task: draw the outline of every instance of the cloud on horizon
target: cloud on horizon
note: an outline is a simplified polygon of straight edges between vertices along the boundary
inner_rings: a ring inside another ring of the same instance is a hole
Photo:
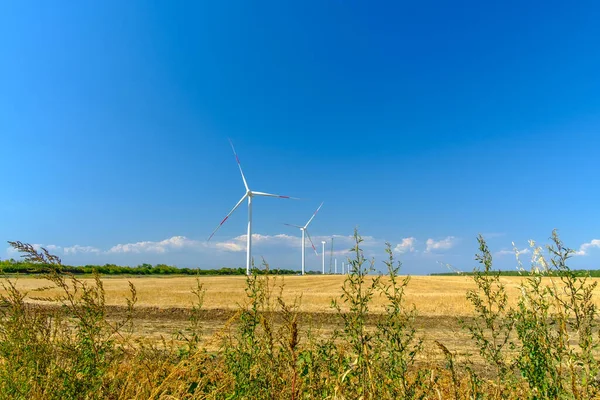
[[[126,265],[144,262],[157,263],[170,263],[174,265],[195,265],[199,263],[207,267],[215,267],[225,265],[240,264],[241,256],[246,250],[246,234],[225,239],[209,241],[199,240],[180,235],[156,241],[150,240],[126,242],[109,245],[104,248],[79,244],[69,245],[45,244],[35,244],[34,248],[44,247],[53,254],[65,259],[65,263],[81,264],[114,263]],[[269,235],[254,233],[253,238],[253,249],[254,257],[265,256],[271,263],[296,266],[296,258],[300,259],[301,237],[284,233]],[[426,240],[408,236],[399,240],[392,248],[395,253],[405,255],[417,255],[426,256],[430,254],[442,255],[446,251],[455,247],[460,239],[453,236],[448,236],[440,240],[430,238]],[[335,258],[345,261],[346,257],[352,257],[352,250],[356,244],[353,235],[315,235],[312,239],[318,253],[320,266],[322,255],[322,241],[326,241],[325,250],[326,263]],[[360,245],[366,258],[384,259],[385,240],[371,236],[363,236]],[[315,258],[310,242],[306,239],[307,257]],[[9,248],[7,256],[17,258],[12,254],[18,254]],[[333,238],[333,250],[330,244]]]
[[[409,237],[407,238],[403,238],[401,242],[402,243],[397,244],[395,248],[394,247],[394,252],[401,254],[403,254],[409,252],[415,252],[415,247],[416,239],[413,237]]]
[[[170,238],[158,242],[152,241],[142,241],[134,243],[118,244],[109,249],[106,253],[157,253],[161,254],[173,250],[178,250],[186,248],[191,249],[203,248],[203,243],[198,241],[189,239],[184,236],[174,236]]]
[[[446,238],[441,240],[437,241],[431,238],[427,239],[425,253],[430,253],[434,251],[443,250],[448,250],[455,246],[458,242],[458,238],[451,236],[447,236]]]
[[[519,256],[522,254],[527,254],[531,253],[531,250],[527,248],[523,248],[525,249],[519,250],[518,249],[516,254],[514,249],[504,249],[497,252],[493,254],[497,256],[511,255],[515,255]]]
[[[59,255],[95,254],[162,254],[186,250],[201,251],[218,250],[226,252],[241,252],[246,251],[246,241],[247,235],[240,235],[229,240],[217,242],[218,241],[209,242],[191,239],[184,236],[175,236],[159,241],[143,241],[117,244],[106,250],[91,246],[76,245],[65,247],[53,244],[31,244],[37,251],[43,247],[52,253]],[[301,246],[301,237],[284,234],[268,235],[252,234],[253,247],[276,246],[290,248]],[[338,255],[347,253],[354,243],[352,236],[335,235],[331,236],[317,236],[311,237],[317,250],[321,250],[321,241],[327,241],[326,252],[330,252],[331,239],[334,239],[334,254]],[[373,237],[364,237],[362,245],[366,247],[373,246],[377,242]],[[6,253],[13,254],[19,253],[10,246]],[[311,248],[310,240],[306,240],[306,247]],[[345,250],[339,250],[341,245]]]
[[[589,255],[589,250],[593,248],[600,248],[600,239],[594,239],[590,241],[590,242],[582,244],[579,249],[579,250],[575,252],[575,256],[576,255],[580,256]]]

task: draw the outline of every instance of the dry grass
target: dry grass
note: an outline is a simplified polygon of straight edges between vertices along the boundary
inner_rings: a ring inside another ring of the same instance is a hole
[[[421,317],[458,316],[469,317],[473,310],[465,296],[468,289],[477,289],[472,278],[465,276],[413,276],[407,288],[406,300],[408,305],[414,304]],[[189,308],[194,300],[191,291],[195,284],[195,277],[103,277],[107,305],[124,305],[129,289],[127,282],[131,281],[137,289],[139,307],[150,307],[162,309],[181,308]],[[289,276],[277,279],[286,286],[283,293],[284,300],[292,302],[295,297],[302,297],[300,311],[307,313],[333,312],[330,306],[332,298],[340,296],[344,276],[326,276]],[[238,308],[238,304],[245,301],[245,277],[241,276],[200,277],[206,291],[203,310],[234,310]],[[17,288],[28,291],[45,286],[47,282],[35,277],[20,277],[17,282]],[[518,286],[523,278],[517,277],[504,277],[500,280],[506,285],[509,299],[516,301],[519,293]],[[381,311],[385,302],[383,298],[374,297],[372,311]],[[600,299],[600,288],[596,288],[595,293]]]
[[[129,289],[128,282],[132,282],[137,290],[138,300],[134,323],[136,335],[158,340],[161,336],[168,337],[188,324],[186,310],[190,308],[194,299],[191,291],[195,284],[195,277],[103,277],[107,306],[124,306]],[[459,327],[458,317],[472,317],[473,308],[466,298],[466,291],[476,288],[472,278],[467,276],[416,276],[411,278],[406,293],[407,306],[413,304],[419,312],[415,326],[426,342],[441,341],[460,354],[477,353],[466,332]],[[291,303],[297,296],[302,298],[299,310],[314,328],[322,332],[330,332],[335,313],[330,306],[332,298],[340,296],[344,275],[311,276],[288,276],[277,279],[284,284],[283,298]],[[246,278],[242,276],[212,276],[200,278],[206,290],[202,314],[205,340],[213,337],[223,327],[242,303],[246,301],[245,286]],[[500,279],[506,286],[510,301],[514,306],[519,294],[520,277],[504,277]],[[47,282],[36,277],[27,276],[18,279],[17,286],[20,290],[29,291],[45,286]],[[384,298],[375,296],[371,310],[375,312],[381,311],[385,303]],[[596,288],[596,298],[600,299],[600,289]],[[120,316],[118,307],[112,316]],[[31,296],[41,294],[35,291]],[[52,295],[51,291],[44,293]]]

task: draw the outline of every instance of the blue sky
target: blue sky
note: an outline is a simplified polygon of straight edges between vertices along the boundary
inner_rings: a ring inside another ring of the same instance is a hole
[[[598,222],[600,123],[600,6],[593,2],[474,2],[317,1],[120,2],[5,2],[0,5],[0,169],[3,194],[0,204],[0,240],[18,240],[48,246],[69,264],[138,264],[143,262],[202,267],[243,266],[246,208],[241,206],[207,245],[206,238],[245,191],[227,139],[233,139],[251,189],[301,197],[299,201],[259,198],[254,203],[255,257],[264,256],[272,266],[299,268],[300,232],[281,223],[303,224],[322,200],[325,204],[309,230],[317,243],[336,234],[335,247],[340,263],[355,226],[365,238],[365,251],[380,268],[385,240],[391,242],[409,274],[445,271],[444,262],[464,271],[473,268],[477,233],[486,235],[499,268],[515,267],[511,241],[524,250],[530,238],[545,244],[553,228],[558,228],[567,245],[581,252],[571,263],[576,268],[600,268],[600,230]],[[307,252],[307,269],[320,269],[320,258]],[[0,258],[16,257],[0,245]]]

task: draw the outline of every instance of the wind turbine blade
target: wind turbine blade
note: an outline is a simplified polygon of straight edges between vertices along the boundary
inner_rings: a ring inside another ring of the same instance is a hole
[[[271,197],[281,198],[290,199],[294,199],[299,200],[299,198],[274,194],[267,193],[263,192],[258,192],[252,191],[252,193],[253,195]]]
[[[247,198],[248,194],[245,194],[240,200],[232,209],[227,215],[215,229],[211,234],[207,240],[208,241],[212,240],[211,239],[218,230],[225,222],[234,211],[241,205],[243,201]]]
[[[311,238],[310,235],[306,229],[305,230],[306,234],[309,240],[316,255],[318,256],[318,253],[315,246],[314,247],[314,243],[313,243]]]
[[[249,188],[242,169],[240,161],[233,144],[230,138],[229,141],[233,151],[236,158],[237,163],[243,180],[246,190],[249,191]]]
[[[305,228],[309,227],[308,226],[315,217],[322,206],[324,202],[323,201],[320,205],[309,220],[304,227]]]
[[[284,225],[294,227],[301,229],[304,227],[300,227],[302,226],[292,224],[284,223]]]

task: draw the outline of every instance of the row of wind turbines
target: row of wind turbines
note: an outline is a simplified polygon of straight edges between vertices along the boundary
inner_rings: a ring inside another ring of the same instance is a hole
[[[246,258],[246,272],[249,276],[251,272],[252,256],[251,244],[252,246],[252,202],[253,198],[262,196],[267,197],[271,197],[287,199],[298,199],[293,197],[254,191],[250,189],[242,169],[240,161],[233,144],[231,140],[229,140],[238,165],[246,191],[242,197],[214,230],[206,241],[209,241],[219,229],[243,202],[247,199],[248,203],[248,216],[247,235]],[[299,228],[302,233],[302,251],[301,274],[305,275],[305,239],[307,236],[317,257],[318,253],[307,229],[323,205],[323,201],[304,226],[284,223],[284,225]],[[325,241],[322,241],[323,247],[323,275],[325,272],[324,249]],[[337,259],[336,261],[336,271],[337,269]]]

